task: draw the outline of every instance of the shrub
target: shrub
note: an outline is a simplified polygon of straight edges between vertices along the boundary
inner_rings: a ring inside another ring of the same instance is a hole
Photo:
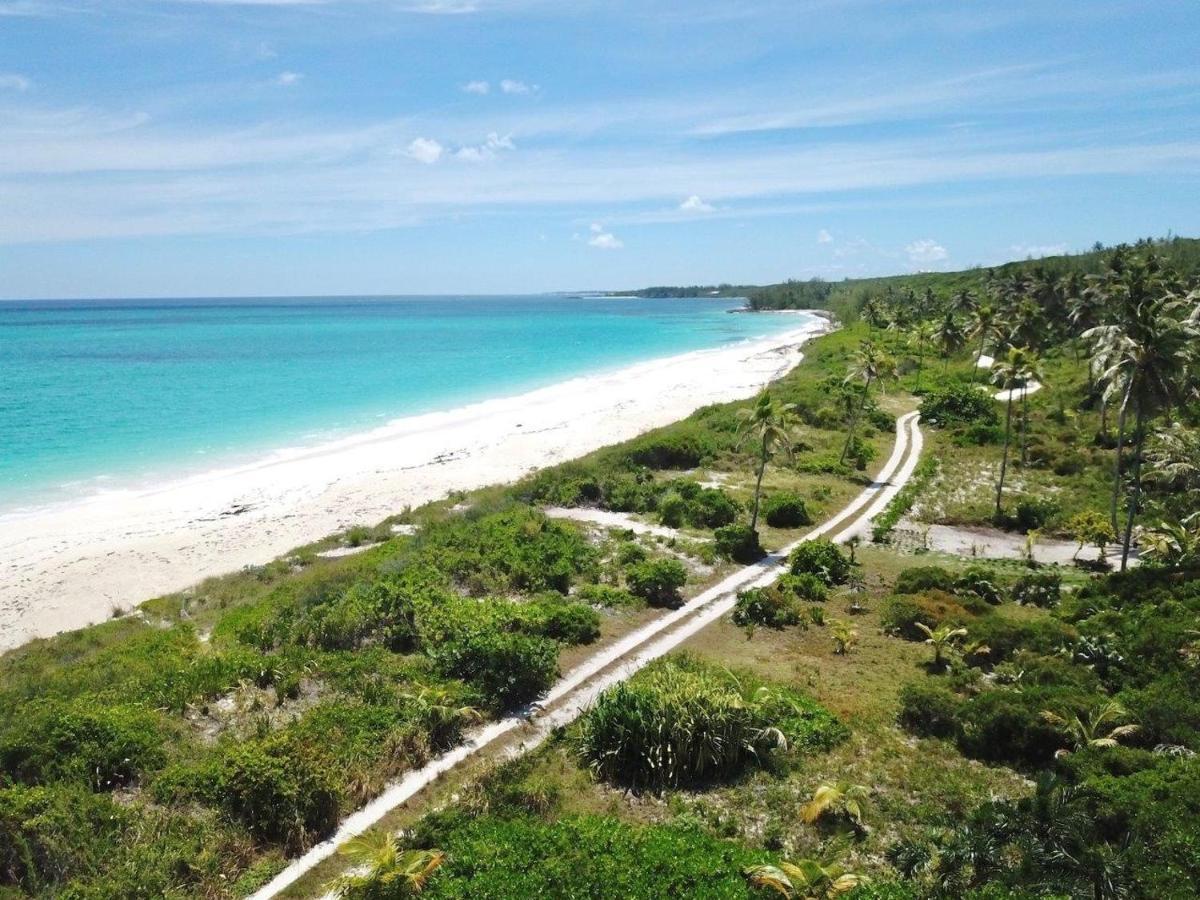
[[[599,486],[601,505],[606,509],[622,512],[642,512],[655,508],[658,491],[652,482],[634,475],[617,474],[604,479]]]
[[[698,466],[715,452],[711,440],[701,429],[686,430],[682,427],[676,426],[668,432],[648,435],[631,442],[625,455],[628,463],[634,466],[643,466],[653,469],[692,469]]]
[[[664,495],[658,503],[659,522],[666,527],[675,528],[681,527],[684,523],[687,511],[687,503],[682,496],[675,492],[671,492]]]
[[[714,548],[717,555],[739,563],[748,564],[756,561],[765,555],[760,543],[758,533],[747,525],[739,524],[731,524],[717,529],[714,533]]]
[[[934,589],[945,592],[953,590],[955,583],[954,576],[944,568],[937,566],[920,566],[907,568],[901,572],[894,587],[895,592],[901,594],[912,594]]]
[[[635,678],[606,690],[581,720],[579,751],[598,777],[640,790],[661,790],[728,779],[752,764],[763,764],[787,746],[789,736],[806,748],[826,745],[842,736],[842,726],[828,713],[810,701],[783,688],[761,688],[724,670],[683,657],[674,657],[647,668]]]
[[[105,704],[88,701],[70,704],[54,701],[34,701],[24,705],[20,718],[0,740],[0,768],[9,778],[29,784],[61,779],[88,785],[94,790],[111,790],[132,782],[140,772],[161,765],[165,758],[163,748],[164,737],[154,713],[138,706]]]
[[[616,556],[617,561],[620,565],[625,566],[644,561],[649,555],[645,547],[633,540],[622,542],[618,548]]]
[[[1045,702],[1039,693],[1019,693],[1007,690],[987,690],[963,705],[959,714],[960,729],[958,743],[963,753],[974,758],[991,762],[1000,762],[1038,768],[1048,765],[1062,744],[1062,737],[1041,715]]]
[[[780,628],[801,624],[801,610],[796,597],[773,587],[753,588],[739,593],[732,617],[734,624],[739,626],[758,625],[775,628]]]
[[[928,591],[919,594],[895,596],[885,602],[881,615],[881,625],[885,631],[912,641],[924,641],[927,636],[918,624],[934,630],[941,624],[963,625],[973,618],[972,614],[950,595],[937,591]]]
[[[553,641],[546,638],[514,633],[478,632],[453,639],[435,648],[432,653],[435,668],[444,676],[462,679],[480,691],[494,710],[504,710],[529,702],[544,694],[557,674],[557,648]]]
[[[789,557],[789,569],[792,575],[811,574],[828,586],[843,584],[848,581],[850,573],[850,560],[833,542],[823,538],[803,542],[793,550]]]
[[[829,595],[829,589],[821,578],[808,573],[794,575],[789,573],[780,577],[776,583],[779,590],[791,594],[799,599],[815,602],[823,602],[827,600]]]
[[[601,584],[584,584],[577,589],[574,595],[581,601],[594,605],[610,608],[616,608],[640,605],[641,601],[626,590],[611,585]]]
[[[1023,499],[1016,506],[1014,520],[1016,527],[1023,532],[1044,528],[1058,513],[1060,508],[1058,502],[1045,498]]]
[[[974,384],[953,384],[934,388],[928,391],[922,400],[920,409],[922,421],[942,428],[977,424],[994,427],[998,422],[998,416],[993,399]]]
[[[960,593],[973,595],[992,605],[997,605],[1003,601],[1003,594],[1002,589],[995,577],[994,573],[985,568],[973,566],[964,571],[954,582],[954,590]]]
[[[540,635],[571,645],[591,643],[600,636],[600,616],[594,609],[582,603],[565,601],[560,595],[550,594],[540,597],[535,601],[520,607],[521,615],[518,620],[526,633]]]
[[[1061,575],[1052,571],[1043,571],[1025,574],[1017,580],[1012,589],[1013,600],[1022,605],[1031,605],[1043,608],[1050,608],[1058,605],[1061,595]]]
[[[686,569],[678,560],[660,558],[645,561],[629,567],[626,573],[626,581],[629,592],[654,606],[667,607],[678,606],[682,601],[680,590],[687,581]]]
[[[946,738],[953,737],[957,729],[957,715],[963,702],[952,692],[941,686],[925,682],[917,682],[904,685],[899,696],[900,708],[898,723],[908,731],[919,736]]]
[[[867,466],[877,455],[876,449],[859,435],[854,435],[850,440],[846,449],[846,459],[852,462],[856,470],[861,471],[865,470]]]
[[[789,492],[781,492],[770,496],[763,505],[763,512],[768,526],[779,528],[793,528],[811,524],[811,518],[807,510],[804,500],[796,494]]]
[[[686,502],[686,516],[688,523],[697,528],[716,528],[729,525],[734,522],[740,509],[739,505],[722,490],[711,488],[704,488]]]

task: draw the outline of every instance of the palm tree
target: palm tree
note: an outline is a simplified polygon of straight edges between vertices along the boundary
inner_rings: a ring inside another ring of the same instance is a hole
[[[1193,565],[1200,562],[1200,512],[1191,515],[1178,522],[1163,522],[1152,528],[1139,539],[1144,546],[1146,558],[1167,566],[1178,567]]]
[[[881,327],[884,321],[884,315],[880,301],[876,296],[870,296],[864,301],[861,312],[863,319],[867,322],[869,330],[869,336],[872,337],[876,328]]]
[[[754,496],[751,530],[756,531],[760,507],[762,481],[767,463],[774,454],[782,450],[791,459],[794,453],[791,433],[796,421],[795,404],[777,404],[768,391],[764,390],[757,398],[753,407],[739,410],[738,415],[740,422],[738,448],[751,439],[758,447],[759,455]]]
[[[977,360],[981,359],[988,340],[997,338],[1000,334],[1001,326],[1000,318],[994,306],[987,304],[982,304],[973,309],[969,336],[978,340],[979,348],[976,356]]]
[[[830,622],[830,635],[834,643],[834,655],[844,655],[848,654],[856,642],[858,634],[857,630],[844,620],[836,619]]]
[[[947,312],[937,327],[936,340],[941,351],[944,363],[943,373],[947,372],[950,360],[952,356],[962,350],[966,343],[966,335],[953,312]]]
[[[1200,328],[1179,314],[1189,310],[1187,299],[1169,293],[1152,295],[1141,273],[1134,271],[1136,289],[1126,296],[1136,296],[1137,301],[1123,307],[1120,322],[1091,329],[1083,336],[1093,344],[1093,358],[1101,372],[1100,379],[1108,396],[1122,396],[1118,419],[1118,436],[1114,466],[1114,482],[1110,510],[1114,531],[1120,531],[1117,510],[1124,471],[1123,456],[1128,415],[1131,406],[1134,415],[1131,490],[1127,504],[1122,543],[1122,571],[1126,570],[1132,539],[1132,531],[1141,500],[1141,466],[1147,433],[1146,422],[1184,398],[1192,388],[1196,352],[1195,344],[1200,338]],[[1140,270],[1141,266],[1132,264],[1130,270]]]
[[[838,463],[843,465],[853,442],[857,426],[868,400],[873,383],[895,376],[895,362],[872,341],[863,341],[854,356],[844,381],[848,383],[861,381],[863,385],[861,399],[853,413],[845,444]]]
[[[1109,699],[1083,716],[1073,715],[1068,719],[1049,710],[1043,710],[1041,714],[1042,720],[1059,729],[1071,745],[1069,749],[1060,749],[1056,755],[1061,756],[1086,747],[1116,747],[1121,739],[1135,734],[1140,728],[1135,724],[1116,724],[1129,718],[1129,712],[1115,699]]]
[[[1023,372],[1021,390],[1021,431],[1020,435],[1021,463],[1023,467],[1027,464],[1028,399],[1031,384],[1037,382],[1044,382],[1045,376],[1041,361],[1037,353],[1032,350],[1021,348]]]
[[[925,643],[930,645],[933,649],[934,654],[932,664],[936,668],[945,668],[945,653],[952,649],[956,641],[963,639],[968,635],[968,630],[964,627],[956,628],[950,625],[944,624],[935,629],[931,629],[923,623],[918,622],[914,623],[927,637]]]
[[[1006,407],[1005,433],[1002,460],[996,491],[995,517],[998,522],[1002,516],[1002,497],[1007,468],[1011,437],[1011,426],[1013,399],[1016,388],[1023,385],[1025,356],[1021,348],[1010,347],[1005,359],[995,371],[993,377],[993,382],[1007,392]]]
[[[808,824],[812,824],[823,818],[845,819],[849,821],[857,831],[865,831],[864,818],[864,807],[870,793],[865,786],[843,782],[820,784],[810,800],[801,810],[801,819]]]
[[[950,312],[959,315],[970,315],[978,305],[978,301],[975,295],[967,288],[962,288],[953,295],[950,302]]]
[[[795,862],[781,861],[778,866],[764,865],[751,866],[742,871],[751,886],[770,889],[791,900],[828,900],[849,892],[867,881],[866,877],[849,871],[837,863],[824,864],[815,860],[806,859]]]
[[[355,872],[341,876],[330,885],[332,895],[349,900],[381,900],[413,896],[420,893],[432,875],[445,862],[445,854],[439,850],[402,850],[394,835],[384,832],[368,833],[350,840],[341,851],[355,867]]]
[[[939,329],[930,321],[921,321],[910,331],[909,338],[916,352],[917,362],[915,393],[921,393],[921,379],[923,367],[923,362],[926,350],[938,337]]]

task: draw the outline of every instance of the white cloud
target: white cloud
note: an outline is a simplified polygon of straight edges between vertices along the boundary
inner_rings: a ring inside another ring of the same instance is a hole
[[[485,95],[489,93],[490,89],[490,85],[488,81],[484,80],[474,80],[463,85],[462,90],[467,93],[479,95]]]
[[[688,213],[709,213],[714,211],[715,209],[712,205],[705,202],[697,195],[692,195],[680,204],[679,210]]]
[[[283,71],[274,80],[275,84],[280,86],[287,87],[296,85],[303,79],[303,74],[292,71]]]
[[[613,234],[605,230],[604,226],[599,223],[593,223],[590,227],[591,237],[588,241],[589,245],[596,248],[607,250],[621,249],[625,244]]]
[[[523,95],[532,93],[538,89],[536,85],[530,85],[522,81],[510,79],[505,79],[500,82],[500,88],[503,93],[514,95]]]
[[[29,89],[33,85],[30,79],[22,75],[14,73],[0,73],[0,89],[9,89],[23,92]]]
[[[476,146],[465,145],[455,152],[455,158],[469,162],[481,162],[493,159],[503,150],[516,150],[510,135],[501,136],[495,132],[490,132],[483,144]]]
[[[834,239],[830,232],[822,227],[817,234],[817,243],[822,244],[832,243]]]
[[[424,164],[434,164],[443,156],[444,148],[437,140],[419,137],[410,142],[404,154]]]
[[[400,8],[406,11],[428,14],[443,15],[455,15],[473,13],[479,10],[479,4],[474,0],[427,0],[423,2],[411,4]]]
[[[930,239],[921,239],[908,244],[905,248],[911,262],[915,264],[931,263],[945,260],[949,254],[945,247]]]

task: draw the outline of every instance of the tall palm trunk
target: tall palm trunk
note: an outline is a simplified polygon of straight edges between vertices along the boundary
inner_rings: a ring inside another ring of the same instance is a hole
[[[921,385],[924,350],[923,345],[918,352],[918,365],[916,375],[916,380],[915,393],[921,393]]]
[[[1006,474],[1011,438],[1011,424],[1013,403],[1011,389],[1010,391],[1006,407],[1005,441],[1003,449],[1002,462],[997,488],[995,510],[995,518],[998,522],[1002,515],[1002,495]]]
[[[768,451],[767,445],[768,441],[766,433],[762,439],[762,444],[760,452],[760,462],[758,468],[756,480],[751,526],[751,531],[756,531],[760,508],[761,486],[765,471],[765,467],[767,463]]]
[[[948,368],[950,360],[950,354],[947,352],[943,354],[944,363],[943,370],[943,375],[948,374]]]
[[[862,398],[852,418],[846,442],[839,460],[839,465],[843,464],[853,441],[858,422],[864,410],[869,394],[872,379],[869,376],[864,386]]]
[[[1128,406],[1133,386],[1133,373],[1127,376],[1126,387],[1119,412],[1117,440],[1114,464],[1114,480],[1110,506],[1110,517],[1113,534],[1120,533],[1120,527],[1118,515],[1118,508],[1121,489],[1121,479],[1123,467],[1123,452]]]
[[[986,369],[979,364],[981,360],[986,341],[986,333],[981,338],[981,339],[977,356],[977,361],[976,366],[980,369],[984,369],[986,380]]]
[[[1027,401],[1028,391],[1028,382],[1022,388],[1022,404],[1021,419],[1020,450],[1021,466],[1024,468],[1027,464],[1027,439],[1028,417]]]
[[[1140,475],[1143,445],[1145,441],[1144,422],[1144,410],[1139,400],[1135,420],[1135,439],[1132,478],[1132,490],[1127,509],[1126,520],[1123,536],[1122,556],[1120,569],[1121,573],[1126,571],[1130,552],[1133,528],[1141,498],[1141,488]]]

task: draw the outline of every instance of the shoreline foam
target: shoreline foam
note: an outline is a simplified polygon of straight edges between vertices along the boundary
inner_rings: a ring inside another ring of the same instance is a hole
[[[186,588],[204,578],[268,561],[289,550],[355,524],[370,524],[404,509],[444,497],[447,493],[507,481],[686,417],[699,406],[746,397],[797,364],[800,343],[829,328],[822,318],[786,333],[649,361],[593,375],[578,377],[527,393],[399,419],[373,429],[313,446],[280,450],[254,463],[207,472],[144,489],[106,492],[75,502],[0,516],[0,652],[31,639],[105,620],[118,605],[128,608],[151,597]]]

